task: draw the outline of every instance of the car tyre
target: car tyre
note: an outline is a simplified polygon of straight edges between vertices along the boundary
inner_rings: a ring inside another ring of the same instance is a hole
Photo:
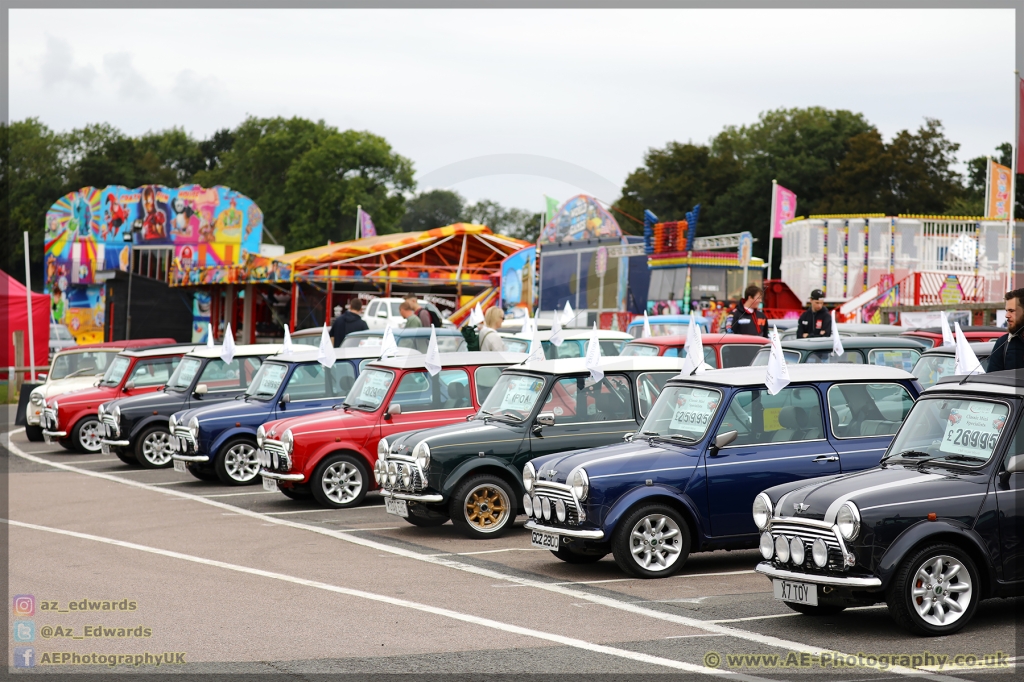
[[[826,604],[812,605],[790,602],[784,602],[786,606],[795,611],[802,614],[812,616],[827,616],[837,614],[848,608],[844,605],[832,604]]]
[[[144,468],[151,469],[167,468],[173,466],[173,460],[171,456],[170,433],[166,427],[157,425],[144,430],[135,440],[134,453],[138,464]]]
[[[86,454],[94,454],[100,452],[101,449],[102,427],[96,415],[89,415],[79,420],[75,425],[72,431],[71,438],[71,449],[78,452]]]
[[[590,564],[598,562],[606,556],[608,552],[602,553],[590,553],[582,552],[570,546],[560,544],[559,549],[550,551],[554,556],[562,561],[571,564]]]
[[[313,498],[313,494],[308,486],[303,486],[293,485],[292,487],[286,488],[282,486],[279,486],[279,491],[290,499],[298,501],[305,501]]]
[[[31,442],[40,442],[44,441],[43,433],[42,432],[44,427],[40,426],[26,425],[25,429],[26,437]]]
[[[139,461],[132,451],[126,451],[120,448],[113,448],[114,454],[124,463],[133,466],[139,466]]]
[[[445,513],[429,510],[417,510],[411,507],[408,509],[409,515],[404,519],[409,523],[416,526],[425,528],[438,527],[443,525],[449,521],[449,515]]]
[[[941,636],[957,632],[971,620],[981,598],[981,580],[975,564],[968,554],[956,545],[941,543],[926,546],[906,558],[901,564],[887,592],[886,599],[891,615],[900,626],[912,633],[929,636]]]
[[[334,509],[354,507],[362,503],[368,491],[370,478],[369,470],[362,458],[351,454],[336,454],[325,457],[316,467],[310,482],[310,487],[313,497],[323,506]]]
[[[216,482],[220,480],[216,472],[210,469],[201,467],[195,464],[187,463],[186,466],[187,471],[196,478],[203,481],[212,482]]]
[[[612,550],[616,563],[628,574],[644,579],[668,577],[675,574],[684,566],[691,548],[691,534],[688,524],[676,509],[662,504],[639,507],[618,523],[612,539]]]
[[[249,485],[261,482],[258,474],[260,467],[256,454],[256,445],[254,441],[248,438],[240,437],[228,441],[220,450],[216,457],[214,464],[214,470],[219,480],[226,485],[234,486]]]
[[[471,477],[458,485],[450,502],[449,515],[454,526],[465,536],[472,539],[497,538],[504,534],[512,527],[517,511],[516,496],[510,485],[503,479],[494,475],[485,474]]]

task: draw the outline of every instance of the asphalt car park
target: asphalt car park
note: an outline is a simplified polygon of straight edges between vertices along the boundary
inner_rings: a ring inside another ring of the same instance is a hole
[[[334,510],[260,490],[200,481],[170,469],[132,469],[113,456],[74,454],[54,445],[28,442],[20,429],[10,434],[9,475],[9,594],[35,597],[35,657],[48,652],[140,655],[145,652],[183,652],[185,662],[173,670],[193,672],[276,673],[298,679],[317,673],[415,673],[427,678],[456,673],[653,676],[671,673],[701,680],[727,671],[742,679],[902,679],[971,680],[1010,679],[1019,648],[1016,623],[1021,599],[984,601],[968,627],[949,637],[921,638],[903,632],[881,605],[820,617],[797,614],[773,597],[771,583],[753,570],[761,558],[757,549],[695,553],[677,575],[657,580],[631,579],[609,557],[588,565],[567,564],[532,546],[521,515],[506,535],[485,541],[464,538],[449,524],[433,528],[415,527],[384,511],[381,494],[371,491],[363,506]],[[54,638],[54,626],[82,628],[93,624],[151,628],[151,637],[89,640]],[[135,601],[136,610],[99,615],[69,610],[67,605],[85,598]],[[107,671],[106,666],[76,666],[74,673]],[[43,611],[41,605],[55,601],[66,611]],[[987,653],[999,667],[977,666]],[[50,626],[51,637],[40,638],[43,626]]]

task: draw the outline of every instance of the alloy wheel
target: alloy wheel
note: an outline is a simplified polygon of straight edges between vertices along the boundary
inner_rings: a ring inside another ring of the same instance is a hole
[[[630,550],[633,560],[640,566],[649,571],[658,572],[666,570],[673,566],[679,558],[681,553],[680,528],[672,518],[661,514],[652,514],[641,518],[634,526],[630,534]]]
[[[256,448],[247,443],[238,443],[228,449],[224,456],[224,468],[230,478],[238,483],[245,483],[254,479],[258,474],[260,467],[256,453]]]
[[[101,424],[98,420],[92,419],[82,424],[79,430],[79,438],[80,444],[83,450],[90,453],[100,452],[101,446],[100,440],[103,436]]]
[[[356,499],[363,488],[363,481],[362,474],[356,466],[346,461],[339,461],[330,465],[324,470],[322,478],[322,485],[325,495],[332,501],[338,504],[346,504]]]
[[[939,555],[924,560],[916,569],[913,581],[910,585],[912,601],[919,617],[928,624],[939,627],[948,626],[960,619],[970,606],[973,595],[973,587],[970,573],[958,558],[946,555]]]
[[[465,498],[465,516],[470,525],[479,532],[486,533],[495,531],[503,527],[510,513],[511,504],[504,490],[497,486],[485,483],[474,487]]]
[[[143,440],[141,449],[143,457],[154,467],[163,467],[170,464],[172,452],[170,445],[170,433],[163,431],[152,431]]]

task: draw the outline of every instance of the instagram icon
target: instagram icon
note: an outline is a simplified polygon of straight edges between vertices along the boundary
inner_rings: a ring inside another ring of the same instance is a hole
[[[33,616],[35,611],[35,600],[34,595],[15,595],[13,598],[13,615],[17,617],[24,617]]]

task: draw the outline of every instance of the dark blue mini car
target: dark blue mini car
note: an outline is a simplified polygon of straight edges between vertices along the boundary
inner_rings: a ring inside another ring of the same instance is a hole
[[[763,489],[786,482],[865,469],[876,465],[919,394],[919,386],[911,373],[887,367],[839,365],[789,365],[790,384],[773,396],[764,387],[765,368],[734,368],[675,378],[667,384],[638,433],[627,435],[623,444],[534,458],[524,469],[525,506],[533,545],[549,549],[560,559],[572,563],[591,563],[611,552],[622,570],[641,578],[667,577],[681,569],[691,551],[758,547],[759,532],[749,513],[754,499]]]
[[[423,353],[427,352],[430,336],[430,328],[419,327],[408,329],[394,329],[393,334],[398,347],[410,349]],[[439,352],[443,353],[467,351],[465,339],[459,331],[453,328],[434,328],[435,334],[437,340]],[[380,347],[384,330],[377,329],[349,333],[341,343],[341,348],[353,348]]]
[[[378,357],[380,348],[334,348],[337,360],[329,370],[317,361],[318,349],[307,346],[297,346],[294,352],[267,357],[243,395],[226,403],[182,411],[171,416],[169,424],[175,471],[187,471],[201,480],[218,480],[231,486],[258,482],[259,463],[257,456],[256,432],[260,425],[268,421],[328,410],[342,401],[354,383],[364,361]]]

